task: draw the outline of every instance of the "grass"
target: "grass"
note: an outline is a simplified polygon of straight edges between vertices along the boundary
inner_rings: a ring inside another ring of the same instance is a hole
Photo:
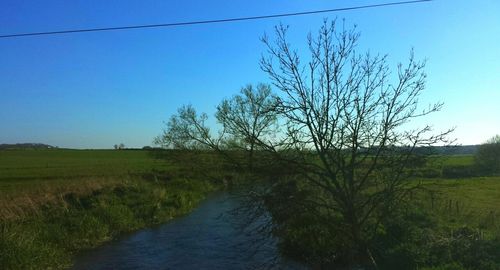
[[[163,161],[156,160],[145,151],[85,150],[10,150],[0,152],[0,269],[62,269],[71,266],[72,256],[80,250],[94,247],[123,233],[166,221],[177,216],[185,214],[195,207],[207,193],[215,189],[217,185],[198,176],[178,174],[176,168]]]
[[[430,189],[438,192],[446,198],[456,201],[461,201],[466,208],[477,213],[487,213],[491,211],[500,211],[500,177],[474,177],[476,178],[456,179],[440,179],[423,182]]]
[[[7,221],[0,223],[0,265],[5,269],[39,269],[47,268],[62,269],[71,265],[71,258],[77,252],[83,249],[92,248],[123,233],[166,221],[172,218],[189,212],[198,202],[202,200],[205,194],[214,188],[210,183],[191,180],[178,179],[163,184],[138,180],[130,180],[114,187],[107,187],[86,196],[82,196],[71,193],[65,195],[64,200],[48,205],[41,211],[34,215],[13,221]]]
[[[30,215],[37,210],[39,206],[47,203],[60,201],[64,194],[73,193],[82,196],[88,195],[94,191],[126,183],[131,178],[137,178],[153,171],[160,171],[173,170],[172,166],[163,161],[152,158],[147,151],[84,150],[43,149],[45,150],[0,150],[0,219],[14,218],[20,216]]]
[[[166,221],[190,211],[207,193],[218,187],[203,176],[184,171],[164,161],[153,158],[147,151],[81,150],[48,149],[44,150],[0,150],[0,269],[61,269],[70,266],[72,256],[83,249],[92,248],[123,233]],[[436,178],[426,178],[419,180],[428,191],[418,195],[416,199],[425,207],[432,208],[447,227],[458,228],[469,225],[484,230],[487,238],[500,237],[500,177],[473,177],[457,179],[440,178],[443,168],[457,166],[473,166],[473,157],[469,155],[433,158],[427,167],[439,171]],[[189,154],[183,161],[189,163]]]
[[[153,169],[161,170],[170,168],[165,162],[156,160],[150,157],[147,151],[137,150],[126,150],[122,151],[110,150],[71,150],[45,149],[43,150],[6,150],[0,151],[0,190],[6,188],[11,185],[23,184],[23,181],[39,180],[65,179],[69,179],[85,177],[120,176],[150,172]]]
[[[446,225],[450,225],[453,229],[468,226],[477,228],[483,231],[488,238],[500,238],[500,176],[493,177],[478,177],[458,179],[442,179],[422,180],[422,186],[431,192],[425,192],[418,197],[422,206],[430,209],[436,213]]]
[[[467,155],[463,154],[465,155],[455,155],[443,157],[443,156],[438,157],[438,159],[441,159],[444,166],[469,166],[473,164],[474,160],[474,156],[472,155]]]

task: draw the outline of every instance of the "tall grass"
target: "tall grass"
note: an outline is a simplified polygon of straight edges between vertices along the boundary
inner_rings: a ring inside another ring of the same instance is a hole
[[[62,269],[71,265],[71,257],[80,250],[94,247],[125,232],[166,221],[172,218],[186,213],[194,207],[214,186],[206,181],[177,179],[166,182],[152,182],[139,179],[135,179],[110,187],[106,187],[93,191],[89,194],[68,193],[58,201],[52,201],[40,207],[36,213],[12,220],[3,220],[0,224],[0,264],[3,269]]]

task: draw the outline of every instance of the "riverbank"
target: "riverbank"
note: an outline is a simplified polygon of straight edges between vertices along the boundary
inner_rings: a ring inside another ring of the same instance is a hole
[[[243,204],[241,193],[233,191],[227,191],[213,192],[192,211],[188,214],[163,224],[142,229],[104,244],[94,249],[79,253],[71,270],[140,269],[174,269],[178,270],[189,269],[308,269],[281,256],[276,243],[276,239],[246,226],[248,217],[241,213],[234,212]],[[258,218],[254,223],[265,222],[265,217]]]
[[[0,224],[0,264],[3,269],[63,269],[71,266],[73,255],[82,250],[93,248],[124,233],[168,221],[173,218],[187,213],[194,208],[207,194],[215,189],[214,185],[206,181],[197,180],[177,179],[166,182],[152,182],[141,179],[129,179],[121,184],[95,191],[91,195],[80,197],[68,193],[60,203],[45,205],[36,215],[13,221],[5,221]]]
[[[72,265],[73,256],[80,251],[93,248],[122,234],[164,222],[187,213],[194,209],[205,196],[220,186],[200,176],[185,173],[161,161],[151,158],[146,151],[117,151],[95,150],[91,151],[61,150],[21,151],[0,151],[0,269],[65,269]]]

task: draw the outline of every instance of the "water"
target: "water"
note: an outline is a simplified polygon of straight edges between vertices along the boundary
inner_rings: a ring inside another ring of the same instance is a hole
[[[268,267],[275,269],[298,269],[303,268],[279,256],[274,239],[261,240],[262,236],[255,233],[246,233],[240,228],[241,220],[238,216],[229,214],[228,211],[238,206],[240,202],[236,198],[225,193],[219,193],[211,196],[189,215],[175,219],[165,224],[155,228],[145,229],[133,234],[111,242],[93,250],[85,252],[76,258],[73,269],[258,269]],[[274,259],[273,264],[268,263]]]

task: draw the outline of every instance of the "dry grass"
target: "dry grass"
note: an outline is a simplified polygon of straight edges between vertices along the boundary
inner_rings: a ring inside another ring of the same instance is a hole
[[[147,151],[83,150],[67,150],[50,149],[46,150],[0,150],[0,220],[13,220],[38,214],[43,205],[52,204],[64,206],[65,202],[64,197],[71,194],[81,197],[105,188],[124,184],[138,179],[138,175],[148,172],[154,169],[163,169],[168,168],[166,162],[153,159]]]
[[[125,184],[133,180],[129,177],[89,177],[87,178],[75,179],[67,180],[63,179],[49,181],[51,182],[43,181],[38,182],[32,181],[20,186],[14,191],[10,191],[0,190],[0,220],[14,220],[40,214],[40,209],[46,204],[65,206],[66,202],[64,197],[71,194],[81,197],[88,195],[108,187],[113,187]]]

